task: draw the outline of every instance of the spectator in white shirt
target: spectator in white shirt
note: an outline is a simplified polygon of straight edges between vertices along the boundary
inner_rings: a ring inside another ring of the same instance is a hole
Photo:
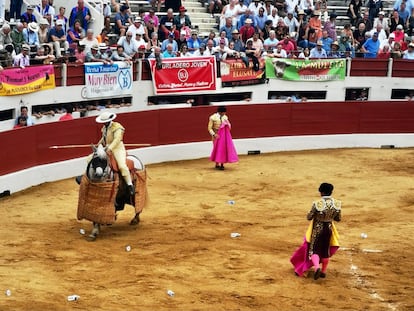
[[[129,26],[127,32],[131,32],[134,39],[136,36],[136,34],[141,34],[143,38],[143,36],[145,33],[145,28],[142,24],[142,20],[141,17],[136,17],[133,24]]]
[[[385,17],[385,13],[384,11],[380,11],[378,14],[378,17],[374,19],[373,28],[376,28],[377,24],[381,24],[382,26],[382,28],[388,35],[389,31],[389,23],[388,18]]]
[[[412,42],[408,44],[408,49],[404,52],[403,57],[403,59],[412,60],[414,60],[414,43]]]
[[[280,42],[273,51],[271,49],[266,52],[265,55],[269,57],[282,58],[287,58],[287,54],[285,50],[284,51],[283,46]]]
[[[318,59],[323,58],[327,58],[327,54],[325,50],[323,48],[323,43],[320,39],[319,41],[318,39],[316,47],[312,48],[310,52],[310,58],[316,58]]]
[[[117,45],[119,45],[123,46],[124,50],[125,53],[132,58],[134,58],[138,51],[138,47],[139,47],[138,43],[133,37],[131,32],[127,31],[126,36],[124,36],[120,37],[117,43]]]
[[[90,51],[92,46],[96,45],[100,45],[99,44],[98,40],[94,37],[94,32],[91,28],[86,31],[86,36],[79,42],[82,42],[85,48],[85,54],[89,52]]]
[[[19,67],[23,68],[27,66],[30,66],[30,62],[29,51],[30,50],[29,46],[23,44],[21,52],[14,58],[13,66],[15,67]]]
[[[277,25],[278,21],[279,21],[280,17],[278,14],[278,10],[275,6],[272,10],[271,14],[267,16],[267,20],[272,20],[272,24],[275,25]]]

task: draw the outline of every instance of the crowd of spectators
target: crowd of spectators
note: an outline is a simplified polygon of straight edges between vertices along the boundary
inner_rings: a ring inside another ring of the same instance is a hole
[[[93,29],[88,27],[91,18],[91,13],[82,0],[66,14],[66,7],[55,8],[52,0],[42,0],[41,6],[28,5],[26,11],[19,16],[18,8],[11,7],[9,21],[5,21],[0,28],[0,62],[3,67],[14,66],[24,67],[31,64],[64,61],[76,62],[97,61],[108,63],[115,61],[132,61],[138,58],[155,57],[161,62],[162,58],[213,55],[219,60],[231,58],[240,59],[254,70],[258,70],[258,58],[263,56],[285,58],[329,58],[352,57],[377,58],[397,58],[414,59],[414,44],[413,37],[414,17],[414,0],[397,0],[389,17],[383,10],[382,0],[367,0],[365,4],[360,0],[351,0],[348,6],[349,23],[340,30],[336,25],[337,14],[333,12],[327,13],[325,0],[229,0],[231,2],[212,0],[208,9],[214,17],[214,10],[219,10],[218,31],[213,31],[206,37],[201,36],[184,6],[179,6],[176,13],[172,8],[168,8],[165,14],[156,15],[160,1],[150,1],[154,7],[139,11],[134,17],[127,2],[121,3],[114,1],[104,0],[101,10],[105,16],[104,26],[100,33],[94,33]],[[42,17],[38,21],[33,10],[38,11]]]

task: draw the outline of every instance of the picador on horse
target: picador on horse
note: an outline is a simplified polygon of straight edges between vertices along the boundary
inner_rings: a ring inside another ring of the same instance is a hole
[[[135,225],[139,223],[139,215],[145,205],[147,193],[146,188],[146,172],[144,166],[138,158],[133,156],[128,156],[123,142],[124,128],[120,123],[112,121],[116,118],[116,113],[103,112],[96,118],[96,122],[103,124],[102,131],[102,136],[96,147],[92,146],[94,152],[88,159],[86,174],[77,178],[78,183],[80,183],[80,189],[78,205],[78,219],[88,219],[94,223],[94,227],[91,234],[88,237],[89,240],[95,240],[100,231],[100,224],[112,224],[116,219],[116,212],[124,209],[125,204],[134,205],[136,214],[129,224]]]

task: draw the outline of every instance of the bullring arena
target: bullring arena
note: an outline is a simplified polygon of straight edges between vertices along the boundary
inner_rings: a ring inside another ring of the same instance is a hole
[[[79,230],[91,230],[91,223],[75,219],[79,187],[72,177],[81,172],[87,150],[50,150],[47,146],[94,142],[98,138],[99,127],[89,118],[68,122],[41,125],[0,135],[5,147],[1,154],[2,163],[8,163],[0,175],[1,192],[8,182],[12,182],[11,196],[0,198],[2,250],[0,288],[9,295],[0,296],[1,310],[293,310],[413,310],[414,304],[411,274],[413,233],[412,212],[414,204],[412,181],[413,168],[412,129],[400,119],[408,117],[410,108],[406,106],[365,103],[327,105],[314,103],[312,111],[302,104],[235,106],[228,109],[240,162],[227,166],[225,171],[214,170],[207,157],[211,146],[206,133],[206,119],[215,108],[176,109],[119,115],[117,119],[127,127],[125,142],[151,143],[154,147],[131,150],[147,164],[150,203],[143,212],[139,226],[127,225],[134,212],[130,206],[120,213],[115,225],[104,227],[96,242],[87,242]],[[334,197],[343,201],[342,221],[337,226],[341,239],[341,248],[332,259],[325,279],[313,280],[312,273],[303,278],[295,277],[289,258],[302,241],[308,224],[306,217],[312,202],[318,198],[318,185],[325,180],[335,184]],[[19,191],[18,185],[43,180],[42,184]],[[78,301],[67,301],[69,295],[79,295]],[[27,162],[29,152],[36,154],[37,158]],[[260,150],[262,154],[246,155],[250,150]],[[343,119],[333,118],[340,110]],[[240,233],[240,237],[232,238],[230,233]],[[141,120],[155,120],[151,125]],[[24,140],[27,149],[19,148]],[[381,111],[381,122],[375,121]],[[406,111],[397,118],[397,111]]]

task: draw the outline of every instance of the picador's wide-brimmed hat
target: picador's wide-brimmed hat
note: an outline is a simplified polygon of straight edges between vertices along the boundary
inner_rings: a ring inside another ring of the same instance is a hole
[[[111,121],[115,119],[116,118],[116,114],[115,113],[107,112],[103,112],[96,118],[96,122],[99,123],[106,123]]]

